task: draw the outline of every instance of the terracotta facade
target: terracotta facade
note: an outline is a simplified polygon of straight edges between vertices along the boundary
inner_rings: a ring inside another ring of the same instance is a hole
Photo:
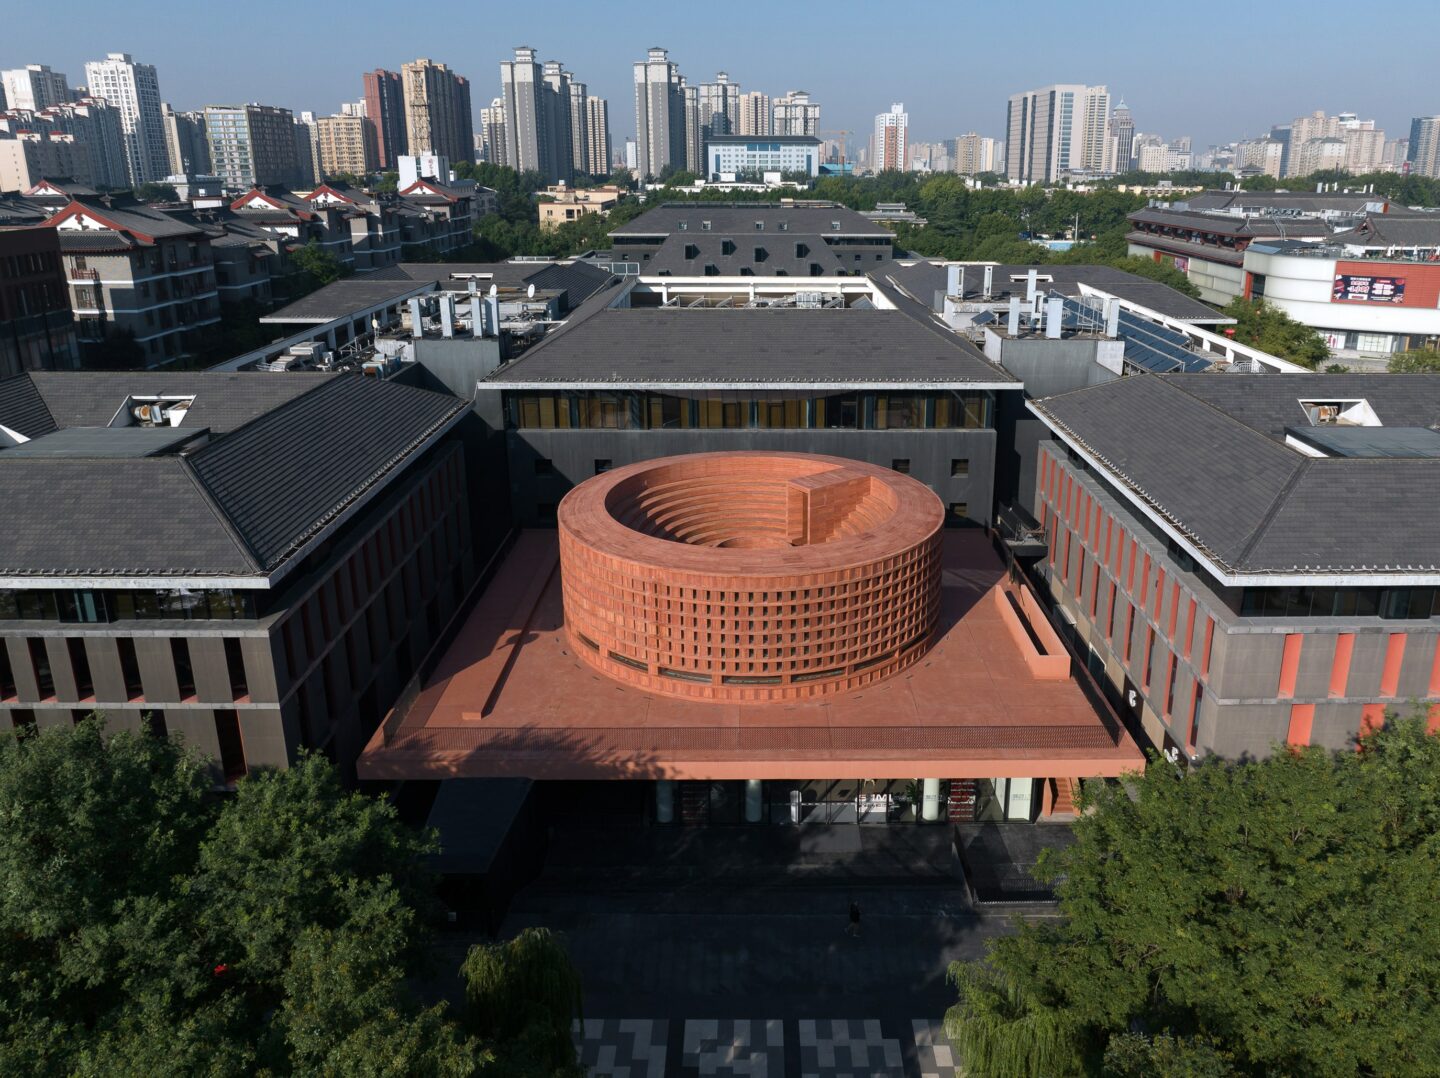
[[[611,678],[661,695],[738,703],[810,698],[851,691],[881,680],[922,658],[934,639],[939,610],[941,503],[925,485],[891,470],[851,460],[807,454],[740,452],[699,454],[648,461],[598,475],[571,490],[558,509],[561,575],[566,631],[578,657]]]

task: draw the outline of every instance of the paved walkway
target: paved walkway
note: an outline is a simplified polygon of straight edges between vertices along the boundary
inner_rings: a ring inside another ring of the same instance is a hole
[[[852,824],[845,835],[813,836],[788,854],[771,840],[713,828],[692,838],[661,834],[648,847],[657,860],[646,872],[645,839],[593,830],[558,837],[545,876],[519,894],[503,927],[507,936],[530,924],[563,931],[585,987],[584,1022],[576,1028],[577,1047],[595,1078],[690,1078],[697,1075],[805,1078],[953,1076],[954,1059],[940,1023],[955,994],[945,979],[950,962],[982,957],[988,940],[1013,930],[1015,916],[1054,917],[1049,906],[977,911],[969,906],[961,880],[934,850],[940,833],[877,830],[856,846]],[[473,937],[446,936],[440,962],[455,969]],[[860,937],[845,934],[850,901],[863,909]],[[710,872],[696,849],[715,853]]]

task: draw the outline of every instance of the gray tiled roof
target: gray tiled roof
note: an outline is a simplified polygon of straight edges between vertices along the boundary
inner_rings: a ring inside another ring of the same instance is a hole
[[[1440,410],[1440,376],[1196,375],[1137,375],[1031,403],[1032,408],[1103,463],[1111,479],[1170,522],[1225,571],[1246,574],[1440,570],[1440,460],[1311,458],[1283,445],[1284,426],[1307,422],[1297,400],[1364,397],[1387,425],[1423,425]]]
[[[0,574],[48,576],[91,575],[255,575],[260,567],[224,522],[182,458],[172,457],[119,461],[29,459],[0,468],[0,500],[12,509],[0,514]]]
[[[821,236],[794,232],[776,233],[719,232],[674,233],[660,245],[642,269],[648,275],[704,276],[707,266],[713,266],[719,275],[796,276],[834,276],[851,268],[841,261]],[[733,245],[733,253],[725,254],[725,244]],[[796,253],[802,248],[807,252],[803,255]]]
[[[33,372],[28,377],[58,428],[107,426],[130,395],[193,396],[195,402],[182,421],[184,428],[208,428],[215,434],[225,434],[336,377],[319,372],[296,372],[277,375],[249,372]],[[0,424],[7,413],[0,397]]]
[[[1276,441],[1284,442],[1285,427],[1307,425],[1308,418],[1299,401],[1328,398],[1367,400],[1386,427],[1428,427],[1440,424],[1440,380],[1431,375],[1328,374],[1318,381],[1313,374],[1287,373],[1254,378],[1232,375],[1167,376],[1167,380],[1236,421]]]
[[[138,233],[154,237],[198,236],[202,231],[195,226],[162,211],[138,204],[115,209],[98,201],[79,199],[81,206],[111,222],[118,228],[130,233]]]
[[[0,381],[0,425],[14,431],[27,438],[36,438],[58,429],[30,375],[20,374]]]
[[[464,276],[482,275],[487,278],[478,283],[480,290],[485,292],[491,282],[503,288],[520,288],[532,283],[540,290],[564,290],[567,294],[568,308],[576,308],[604,284],[611,276],[608,271],[580,262],[402,263],[366,274],[366,280],[415,281],[434,281],[443,288],[455,290],[465,287]]]
[[[189,458],[197,477],[266,569],[273,569],[279,562],[467,407],[467,403],[448,395],[358,376],[341,376],[246,425],[242,429],[199,450]]]
[[[1235,237],[1325,237],[1331,234],[1330,226],[1319,218],[1301,217],[1284,219],[1252,217],[1246,218],[1224,214],[1161,208],[1146,208],[1130,214],[1128,219],[1133,222],[1153,223]]]
[[[610,277],[609,273],[592,266],[576,263],[546,265],[526,278],[526,283],[533,283],[537,289],[565,290],[569,309],[577,307],[602,287]]]
[[[1367,248],[1402,247],[1440,247],[1440,213],[1397,213],[1393,214],[1370,214],[1355,228],[1337,233],[1333,237],[1333,243]]]
[[[210,428],[213,440],[199,449],[174,455],[138,457],[125,434],[137,428],[78,432],[91,439],[121,433],[113,446],[101,441],[90,455],[64,455],[44,456],[44,430],[16,457],[0,465],[0,505],[20,508],[0,513],[0,573],[8,575],[130,576],[265,575],[279,570],[304,543],[408,461],[416,449],[459,417],[468,403],[448,395],[353,375],[293,374],[213,374],[201,372],[142,376],[98,374],[32,374],[0,383],[0,417],[37,419],[35,396],[46,402],[66,432],[81,425],[101,429],[130,392],[194,393],[196,401],[181,428]],[[33,380],[33,395],[13,384]]]
[[[897,385],[933,382],[1014,382],[1013,377],[992,364],[970,343],[903,310],[845,309],[708,309],[610,308],[602,302],[492,376],[497,382],[732,382],[772,385],[790,383],[892,382]]]
[[[1287,209],[1313,213],[1340,212],[1362,213],[1368,204],[1385,201],[1384,197],[1368,193],[1347,194],[1328,192],[1259,192],[1209,190],[1183,197],[1190,209],[1211,212],[1230,212],[1242,210]]]
[[[622,242],[626,236],[671,235],[681,232],[681,222],[687,224],[686,234],[704,234],[701,223],[709,220],[712,232],[730,232],[747,236],[800,234],[841,236],[854,235],[894,238],[892,232],[846,207],[833,205],[816,206],[800,204],[790,206],[771,203],[721,203],[690,202],[662,204],[611,230],[612,241]],[[757,220],[765,223],[764,231],[754,228]],[[779,227],[782,221],[789,226],[783,233]],[[841,226],[837,229],[831,226],[835,221]]]
[[[260,321],[267,323],[294,321],[312,323],[326,322],[346,317],[375,305],[394,301],[422,291],[421,282],[410,280],[382,280],[368,274],[362,277],[348,278],[332,282],[280,309],[264,315]]]

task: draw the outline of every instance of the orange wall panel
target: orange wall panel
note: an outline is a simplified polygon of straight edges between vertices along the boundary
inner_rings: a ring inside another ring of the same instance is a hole
[[[1288,745],[1298,747],[1308,746],[1310,742],[1315,708],[1313,704],[1292,704],[1286,741]]]
[[[1277,694],[1280,698],[1290,698],[1294,696],[1304,638],[1301,634],[1287,634],[1285,641]]]

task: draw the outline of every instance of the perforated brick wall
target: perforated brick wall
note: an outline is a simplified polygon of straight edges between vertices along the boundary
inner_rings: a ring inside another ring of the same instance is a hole
[[[932,641],[938,615],[942,505],[930,490],[913,479],[870,464],[807,454],[722,453],[663,458],[604,473],[574,488],[558,509],[565,623],[577,654],[610,677],[667,695],[738,702],[804,698],[856,689],[895,673],[923,655]]]

